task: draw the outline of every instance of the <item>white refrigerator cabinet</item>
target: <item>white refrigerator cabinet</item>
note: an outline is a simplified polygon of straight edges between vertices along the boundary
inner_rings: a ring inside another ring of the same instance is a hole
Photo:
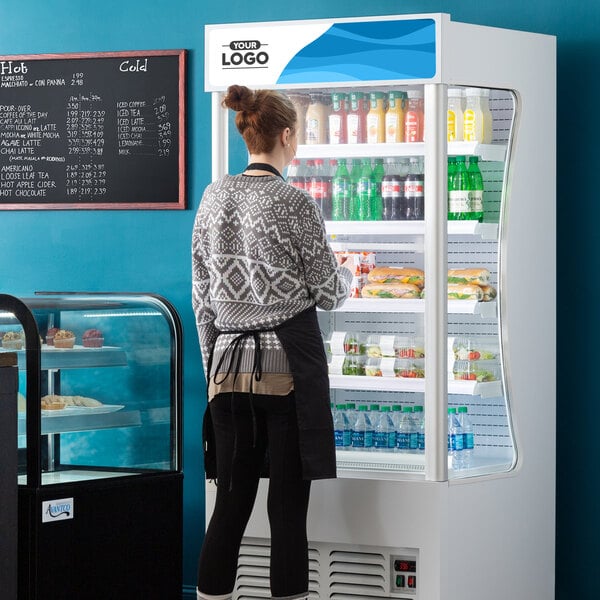
[[[420,454],[338,451],[338,479],[313,483],[308,526],[311,568],[310,599],[491,600],[544,600],[554,597],[555,499],[555,228],[555,146],[556,40],[551,36],[453,22],[448,14],[418,14],[349,19],[206,25],[205,89],[213,95],[213,178],[228,171],[230,136],[228,116],[219,104],[224,90],[233,83],[300,93],[360,90],[422,89],[425,97],[425,138],[420,143],[316,145],[299,146],[298,159],[416,157],[424,161],[425,219],[421,221],[326,222],[333,249],[376,252],[378,264],[417,266],[425,271],[427,293],[424,299],[394,301],[351,298],[339,312],[319,314],[325,338],[342,331],[376,334],[423,335],[425,378],[415,379],[330,374],[333,402],[425,405],[425,452]],[[241,552],[234,598],[251,600],[270,597],[268,576],[269,530],[266,514],[266,485],[262,484]],[[489,89],[494,125],[493,143],[446,142],[446,112],[448,87],[479,87]],[[485,184],[483,222],[447,221],[447,157],[456,155],[479,156]],[[456,381],[448,354],[449,337],[493,338],[499,347],[499,372],[495,381]],[[458,471],[449,465],[447,449],[447,408],[466,404],[475,426],[476,446],[472,467]],[[499,296],[492,302],[448,301],[446,288],[448,267],[488,267]],[[207,519],[212,511],[215,489],[207,483]]]

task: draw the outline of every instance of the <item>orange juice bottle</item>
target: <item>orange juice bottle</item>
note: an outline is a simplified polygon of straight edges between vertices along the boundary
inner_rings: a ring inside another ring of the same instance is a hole
[[[370,109],[367,115],[367,143],[372,144],[385,142],[385,108],[384,104],[385,98],[384,93],[380,92],[371,92],[369,96],[370,102]]]
[[[388,94],[388,107],[386,112],[385,121],[386,135],[385,139],[386,143],[400,143],[404,141],[404,124],[405,120],[406,92],[400,91],[390,91]]]

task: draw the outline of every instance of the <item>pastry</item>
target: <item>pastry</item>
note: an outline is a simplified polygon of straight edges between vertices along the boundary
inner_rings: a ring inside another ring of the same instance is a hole
[[[66,406],[76,406],[92,408],[102,406],[103,403],[93,398],[75,395],[59,395],[53,394],[42,397],[42,406],[45,403],[61,402]]]
[[[54,346],[57,348],[73,348],[75,340],[75,335],[72,331],[63,329],[59,329],[54,336]]]
[[[52,327],[47,330],[46,337],[46,343],[49,345],[54,345],[54,337],[59,328],[55,327]]]
[[[59,396],[50,395],[52,396],[44,396],[41,400],[41,410],[61,410],[65,408],[66,404],[64,400]]]
[[[2,346],[7,349],[18,350],[23,349],[24,340],[23,333],[15,331],[10,331],[3,334],[2,340]]]
[[[104,341],[103,334],[100,330],[96,329],[87,329],[83,334],[82,338],[82,342],[84,347],[93,348],[98,348],[103,346]]]

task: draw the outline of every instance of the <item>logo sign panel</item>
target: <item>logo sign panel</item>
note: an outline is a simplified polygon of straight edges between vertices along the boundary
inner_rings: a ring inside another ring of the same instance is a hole
[[[45,523],[74,519],[74,498],[63,498],[54,500],[46,501],[42,502],[42,522]]]

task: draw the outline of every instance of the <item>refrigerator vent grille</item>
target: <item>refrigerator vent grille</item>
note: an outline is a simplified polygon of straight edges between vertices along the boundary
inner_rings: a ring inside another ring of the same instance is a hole
[[[414,554],[417,550],[398,549],[313,542],[309,542],[309,600],[366,600],[394,598],[400,600],[405,599],[390,591],[390,556],[397,555]],[[234,600],[260,600],[270,598],[269,569],[269,560],[270,548],[268,539],[244,538],[239,554],[237,578],[234,593]],[[411,593],[410,600],[417,600],[416,595]]]

